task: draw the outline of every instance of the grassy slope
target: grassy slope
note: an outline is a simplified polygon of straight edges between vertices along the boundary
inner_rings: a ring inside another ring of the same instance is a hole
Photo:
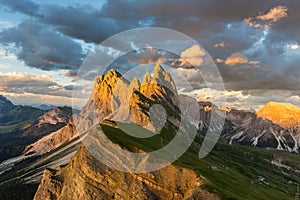
[[[25,125],[33,121],[32,119],[30,120],[28,120],[24,122],[14,123],[16,124],[5,125],[1,125],[0,128],[0,134],[4,134],[13,132],[14,131],[19,128],[20,128]]]
[[[210,154],[204,159],[199,159],[197,155],[197,150],[188,150],[175,164],[190,168],[207,178],[208,182],[203,186],[216,193],[224,199],[293,199],[296,191],[296,183],[300,183],[300,175],[293,172],[286,171],[282,168],[278,168],[269,162],[272,159],[279,156],[291,165],[300,166],[300,156],[289,153],[275,150],[269,150],[251,147],[227,145],[227,144],[218,143]],[[102,128],[107,136],[114,142],[117,143],[131,151],[135,151],[135,146],[149,152],[161,147],[161,143],[166,144],[169,140],[164,137],[157,135],[148,139],[141,139],[132,137],[128,135],[120,130],[107,125],[102,125]],[[265,182],[260,185],[259,183],[258,176],[264,176]],[[217,170],[212,170],[210,166],[217,166]],[[289,180],[293,180],[294,184],[288,183]]]

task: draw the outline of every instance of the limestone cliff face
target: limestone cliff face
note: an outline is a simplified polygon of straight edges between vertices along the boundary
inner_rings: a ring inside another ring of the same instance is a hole
[[[206,181],[201,178],[192,170],[172,165],[154,172],[139,174],[121,172],[110,168],[100,162],[91,156],[84,146],[81,147],[67,166],[61,167],[55,170],[51,169],[45,170],[42,181],[33,199],[38,200],[56,199],[63,200],[75,200],[104,199],[102,200],[117,199],[137,200],[146,199],[220,199],[215,195],[199,188]],[[175,124],[179,117],[173,115],[177,113],[176,88],[169,74],[163,70],[160,66],[156,66],[152,77],[148,72],[140,85],[138,79],[134,79],[130,82],[123,78],[119,73],[114,70],[109,71],[107,75],[97,77],[95,82],[94,89],[88,102],[82,110],[78,118],[77,124],[77,130],[82,131],[107,119],[132,122],[150,129],[154,127],[149,126],[151,121],[149,108],[158,103],[164,106],[170,116],[167,121]]]
[[[300,108],[297,107],[291,104],[287,103],[269,102],[268,104],[257,112],[257,114],[259,117],[271,120],[273,123],[277,124],[282,127],[287,129],[292,128],[300,128]]]
[[[46,112],[41,116],[37,119],[32,122],[21,128],[22,136],[22,137],[31,136],[42,137],[48,135],[52,132],[54,132],[65,126],[68,122],[71,117],[71,108],[65,107],[58,107],[50,110]]]
[[[150,106],[157,104],[162,104],[168,112],[169,120],[176,124],[177,122],[173,113],[179,113],[177,96],[175,85],[168,72],[165,71],[161,66],[157,65],[154,70],[154,74],[151,78],[150,72],[147,72],[141,84],[137,78],[134,78],[131,82],[122,77],[123,76],[116,71],[111,69],[106,75],[99,76],[95,79],[94,88],[87,104],[83,108],[79,116],[78,126],[77,127],[79,132],[82,132],[98,124],[105,119],[111,119],[116,121],[129,122],[133,122],[151,130],[156,130],[151,123],[150,114]]]
[[[25,156],[26,155],[41,155],[54,149],[68,141],[69,141],[79,136],[75,126],[77,119],[76,121],[77,116],[73,114],[73,116],[69,121],[66,126],[63,127],[57,131],[54,132],[42,138],[36,142],[32,144],[27,146],[24,151]]]
[[[156,104],[160,105],[165,109],[166,113],[167,119],[160,119],[161,115],[161,110],[154,110],[152,118],[159,122],[163,121],[170,122],[176,125],[180,124],[179,123],[179,108],[178,95],[176,91],[175,85],[168,72],[158,65],[157,64],[154,70],[154,74],[151,78],[150,72],[147,72],[138,90],[133,93],[130,100],[130,115],[131,121],[155,132],[157,128],[153,122],[150,117],[150,108]]]
[[[285,150],[291,152],[299,153],[300,145],[300,129],[296,128],[283,128],[283,125],[279,126],[279,121],[285,119],[278,110],[279,108],[272,103],[269,103],[267,107],[272,106],[270,107],[276,106],[272,109],[268,108],[264,108],[256,114],[256,113],[239,110],[228,110],[225,123],[223,129],[222,136],[228,139],[229,144],[238,143],[244,145],[248,145],[260,147],[271,148],[275,148],[279,150]],[[200,102],[200,129],[205,131],[210,124],[211,112],[212,109],[218,109],[212,107],[210,103]],[[286,114],[286,109],[285,106],[279,110],[283,110]],[[212,127],[215,126],[213,122]],[[278,121],[276,124],[276,119]],[[264,118],[261,116],[265,116]]]
[[[50,200],[54,199],[63,200],[88,200],[103,199],[104,200],[117,199],[137,200],[148,199],[219,199],[217,196],[199,188],[206,180],[199,177],[194,171],[173,165],[151,173],[137,174],[120,172],[113,169],[109,168],[93,158],[82,146],[67,166],[54,170],[45,170],[42,181],[34,198],[36,200]]]
[[[127,89],[129,82],[121,76],[118,72],[114,70],[110,70],[106,75],[96,77],[93,90],[89,99],[85,106],[82,109],[79,115],[77,127],[79,133],[80,133],[92,127],[100,122],[105,118],[111,119],[114,112],[118,112],[113,108],[117,106],[115,105],[118,100],[127,96]]]

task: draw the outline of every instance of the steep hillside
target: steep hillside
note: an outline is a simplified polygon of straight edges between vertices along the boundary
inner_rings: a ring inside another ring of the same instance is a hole
[[[300,145],[300,130],[296,128],[290,129],[284,128],[270,120],[262,118],[251,112],[240,110],[228,110],[223,130],[222,135],[226,140],[229,144],[239,144],[259,147],[268,148],[274,148],[279,150],[283,150],[291,152],[299,153]],[[210,122],[212,109],[218,109],[217,107],[213,106],[209,103],[205,102],[200,102],[200,106],[201,112],[199,129],[202,135],[206,134],[208,126],[210,125]]]
[[[120,172],[109,168],[93,158],[82,146],[73,158],[68,166],[54,170],[45,170],[42,181],[36,194],[34,199],[38,200],[42,199],[46,200],[55,199],[70,199],[79,200],[83,199],[87,200],[92,199],[130,199],[134,200],[147,199],[192,199],[193,196],[200,195],[205,196],[205,199],[219,199],[217,196],[199,187],[206,181],[191,170],[173,165],[167,167],[152,173],[137,174]]]
[[[28,106],[15,105],[5,97],[0,95],[0,133],[6,133],[13,130],[15,128],[16,128],[24,123],[29,121],[35,119],[43,114],[44,112],[40,109]]]
[[[45,170],[42,181],[35,196],[35,200],[46,199],[171,199],[216,199],[220,197],[226,199],[293,199],[296,189],[296,185],[299,180],[300,164],[297,155],[290,154],[278,151],[231,145],[219,143],[205,159],[198,159],[198,153],[203,137],[199,134],[189,150],[173,164],[165,168],[152,173],[138,174],[120,172],[104,165],[94,158],[86,148],[82,146],[67,166]],[[176,102],[176,98],[169,93],[172,89],[172,81],[161,67],[157,66],[152,77],[147,73],[141,85],[136,79],[130,82],[122,77],[119,73],[114,70],[109,71],[107,75],[96,78],[95,87],[89,100],[79,115],[77,130],[86,131],[93,136],[97,136],[97,128],[100,123],[105,135],[121,149],[126,149],[133,152],[151,152],[169,143],[175,133],[178,117]],[[223,135],[231,141],[243,142],[252,144],[256,135],[268,130],[263,138],[267,138],[273,134],[273,125],[269,120],[258,119],[255,114],[241,111],[229,110]],[[153,134],[149,131],[157,131],[155,127],[149,126],[151,115],[150,107],[160,102],[167,110],[166,128],[159,134]],[[123,123],[117,123],[118,118],[127,121],[129,127],[138,125],[147,129],[134,134],[150,133],[150,138],[137,138],[127,134],[119,127]],[[207,131],[208,121],[212,109],[212,105],[205,105],[200,103],[201,112],[201,129],[204,135]],[[168,82],[170,90],[157,83],[155,77]],[[232,136],[242,131],[243,140],[238,141],[242,138]],[[279,135],[283,129],[278,126]],[[118,156],[117,152],[112,152],[113,156]],[[98,137],[85,137],[92,140]],[[118,158],[121,162],[127,158]],[[123,97],[126,101],[118,101]],[[255,132],[255,126],[260,127]],[[130,113],[126,112],[129,106]],[[263,141],[257,141],[259,145]]]
[[[24,151],[24,154],[33,156],[34,155],[41,155],[50,151],[58,147],[64,143],[69,141],[79,136],[76,130],[76,126],[74,122],[76,122],[76,115],[74,115],[65,126],[58,130],[42,138],[36,142],[27,146]]]
[[[5,133],[0,134],[0,162],[9,158],[21,155],[27,145],[31,144],[35,142],[45,136],[60,129],[66,125],[69,120],[71,116],[71,108],[59,107],[46,112],[42,115],[37,117],[26,123],[22,123],[21,125],[16,127],[12,130]],[[15,117],[21,115],[27,115],[20,113],[14,113]],[[12,112],[15,112],[19,107],[18,105]]]
[[[63,166],[56,169],[47,169],[44,173],[43,179],[35,196],[36,200],[56,198],[61,200],[68,199],[135,199],[132,195],[132,191],[144,199],[173,199],[165,197],[172,192],[165,193],[166,190],[157,190],[157,188],[174,188],[175,183],[177,189],[171,191],[178,191],[182,195],[185,187],[181,185],[184,181],[190,186],[189,189],[193,189],[193,199],[219,199],[218,195],[223,199],[278,199],[293,199],[297,188],[297,184],[300,180],[300,162],[297,155],[274,150],[267,150],[260,148],[252,148],[241,146],[228,145],[219,143],[209,155],[204,159],[199,159],[197,154],[199,149],[193,147],[188,151],[172,165],[164,169],[152,173],[138,174],[126,173],[120,172],[105,166],[90,155],[83,146],[76,154],[68,166]],[[147,140],[142,140],[128,135],[116,127],[106,124],[100,125],[111,141],[130,151],[144,151],[149,152],[160,147],[160,143],[166,144],[168,141],[160,135]],[[189,180],[195,180],[193,175],[195,171],[201,183],[198,188],[190,184]],[[197,139],[201,144],[201,137]],[[177,168],[181,172],[177,175]],[[181,181],[177,182],[177,176]],[[135,186],[142,184],[143,187]],[[165,179],[160,181],[159,177]]]
[[[15,108],[16,106],[10,101],[5,97],[1,95],[0,96],[0,116],[1,116],[9,112]]]

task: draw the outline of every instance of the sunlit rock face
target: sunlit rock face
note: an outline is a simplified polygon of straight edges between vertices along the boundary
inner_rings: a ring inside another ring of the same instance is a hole
[[[176,88],[174,83],[169,73],[164,70],[161,66],[157,65],[154,70],[153,76],[152,77],[148,71],[141,82],[136,78],[130,81],[126,80],[121,74],[114,70],[110,70],[106,75],[96,77],[93,90],[87,103],[83,108],[79,116],[78,125],[78,131],[81,132],[85,131],[98,124],[105,119],[110,119],[123,122],[132,122],[153,131],[158,131],[150,117],[150,108],[156,104],[161,104],[164,109],[169,111],[167,120],[174,124],[178,124],[179,103],[178,102]],[[159,113],[153,113],[156,118],[160,117]],[[165,120],[163,119],[157,119],[157,121]],[[173,115],[177,113],[177,117]]]
[[[164,71],[165,70],[158,65],[156,65],[153,76],[151,76],[149,72],[147,72],[138,90],[135,90],[130,99],[130,115],[131,121],[140,125],[155,132],[160,132],[157,128],[160,122],[169,122],[176,125],[179,125],[179,107],[178,96],[175,85],[168,72]],[[150,112],[151,107],[157,105],[155,104],[161,105],[164,110],[162,111],[166,113],[161,113],[162,110],[154,109],[152,114],[157,120],[158,124],[153,123],[155,120],[151,121]],[[163,116],[167,116],[167,119],[161,118]]]
[[[268,104],[257,112],[257,115],[262,118],[271,120],[272,122],[281,126],[282,127],[287,129],[292,128],[299,128],[300,126],[300,108],[297,107],[291,104],[287,103],[269,102]]]
[[[240,110],[231,109],[227,111],[225,123],[223,129],[222,136],[227,139],[229,144],[240,143],[238,144],[267,148],[274,148],[279,150],[283,150],[291,152],[299,153],[300,143],[300,130],[298,125],[297,127],[297,118],[292,114],[294,109],[297,114],[297,108],[289,104],[283,104],[271,102],[265,107],[256,113]],[[211,115],[212,109],[220,109],[205,102],[200,102],[200,129],[207,130],[208,126],[211,125],[213,129],[218,124],[211,124]],[[287,116],[295,120],[285,120]],[[289,122],[288,125],[282,122]]]
[[[79,136],[76,129],[76,115],[74,115],[65,126],[58,130],[42,138],[36,142],[27,146],[24,151],[25,156],[26,155],[41,155],[50,151],[58,147],[66,142],[70,141],[75,138]]]
[[[97,160],[82,145],[68,165],[52,170],[45,170],[43,178],[34,198],[36,200],[58,199],[63,200],[72,199],[76,200],[103,199],[107,200],[112,199],[126,199],[130,200],[151,199],[199,199],[200,197],[204,199],[219,199],[216,195],[200,188],[205,181],[205,179],[192,170],[174,165],[170,165],[154,172],[136,174],[121,172],[108,167]],[[76,122],[76,126],[79,131],[86,130],[97,124],[105,122],[107,118],[114,121],[132,122],[154,131],[157,128],[152,120],[151,115],[159,121],[158,117],[164,116],[166,121],[175,125],[179,119],[179,112],[176,88],[169,74],[163,70],[160,66],[156,66],[152,77],[148,72],[141,83],[135,78],[130,82],[122,77],[117,71],[113,70],[109,71],[106,75],[97,77],[94,85],[94,89],[89,100],[82,110]],[[165,114],[159,112],[164,109],[167,110]],[[158,103],[163,107],[157,106]]]
[[[122,172],[109,168],[93,158],[82,146],[67,166],[53,170],[45,170],[42,181],[34,198],[36,200],[48,200],[52,199],[67,200],[71,199],[76,200],[81,200],[104,199],[102,200],[117,199],[137,200],[146,199],[176,199],[219,199],[217,196],[199,188],[206,181],[199,177],[194,171],[173,165],[167,167],[154,172],[138,174]]]

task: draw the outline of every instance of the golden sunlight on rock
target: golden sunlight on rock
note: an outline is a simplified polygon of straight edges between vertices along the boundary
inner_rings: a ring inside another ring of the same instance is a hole
[[[300,126],[300,108],[289,103],[288,103],[269,102],[267,105],[257,112],[257,115],[262,118],[271,120],[272,122],[277,124],[284,128],[295,128]]]

